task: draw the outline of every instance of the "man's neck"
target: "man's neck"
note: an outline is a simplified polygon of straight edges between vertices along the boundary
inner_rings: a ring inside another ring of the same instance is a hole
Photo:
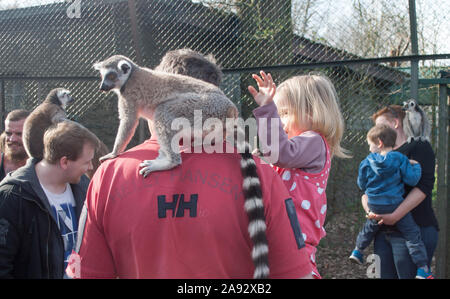
[[[61,169],[56,165],[51,164],[44,160],[42,160],[35,165],[36,173],[40,183],[49,191],[52,193],[59,194],[63,193],[66,189],[67,183],[63,178],[61,173]]]

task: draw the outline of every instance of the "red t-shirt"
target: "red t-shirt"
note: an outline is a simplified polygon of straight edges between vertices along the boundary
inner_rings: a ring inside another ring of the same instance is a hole
[[[156,159],[158,147],[156,140],[148,140],[114,159],[104,162],[96,172],[89,187],[86,201],[88,213],[82,244],[80,250],[80,273],[82,278],[252,278],[254,268],[251,256],[252,243],[248,231],[248,223],[242,191],[242,176],[240,170],[240,155],[235,153],[211,154],[182,153],[182,165],[169,171],[153,172],[145,178],[138,174],[140,164],[143,160]],[[269,250],[270,278],[300,278],[312,272],[308,255],[295,232],[295,222],[285,202],[290,196],[278,175],[267,165],[263,165],[256,158],[263,191]]]

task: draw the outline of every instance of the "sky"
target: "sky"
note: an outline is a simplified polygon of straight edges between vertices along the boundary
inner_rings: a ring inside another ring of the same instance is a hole
[[[446,54],[450,53],[450,44],[448,41],[450,38],[450,0],[416,0],[416,13],[419,25],[423,24],[425,28],[424,33],[425,38],[430,39],[434,38],[434,34],[437,33],[436,39],[439,47],[438,53],[442,54]],[[325,37],[329,36],[333,37],[333,32],[326,34],[326,30],[334,28],[342,29],[342,21],[349,21],[352,17],[352,5],[356,0],[311,0],[311,2],[318,2],[317,7],[315,9],[318,13],[314,15],[311,21],[317,23],[319,37]],[[399,7],[405,7],[405,14],[408,14],[408,0],[396,0]],[[374,7],[381,1],[373,0],[366,0],[365,2],[370,3]],[[292,0],[294,8],[296,3],[303,3],[307,0]],[[431,54],[432,50],[427,50],[427,54]]]
[[[64,0],[0,0],[0,6],[2,7],[17,4],[19,8],[33,6],[38,5],[42,5],[51,3],[62,2],[67,2]]]

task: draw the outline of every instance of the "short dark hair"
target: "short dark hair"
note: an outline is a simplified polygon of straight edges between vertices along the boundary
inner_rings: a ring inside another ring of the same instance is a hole
[[[53,164],[57,163],[62,157],[66,156],[69,160],[73,161],[77,160],[82,153],[83,149],[85,143],[90,143],[96,150],[98,146],[98,138],[90,131],[80,124],[69,120],[65,120],[52,126],[45,132],[43,140],[44,144],[44,159],[50,163]]]
[[[212,84],[219,86],[221,82],[223,74],[220,68],[216,63],[215,58],[211,55],[204,56],[203,54],[189,49],[178,49],[167,52],[162,59],[159,65],[154,70],[177,74],[193,77]]]
[[[16,109],[14,110],[13,110],[7,114],[5,121],[18,121],[24,119],[25,119],[29,116],[30,112],[26,110],[22,109]]]
[[[371,128],[367,134],[367,139],[375,143],[379,141],[382,141],[385,147],[394,147],[396,141],[397,135],[396,131],[387,125],[383,124],[379,124]]]

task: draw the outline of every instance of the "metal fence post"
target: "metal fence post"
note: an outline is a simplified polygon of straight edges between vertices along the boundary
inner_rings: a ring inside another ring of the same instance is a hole
[[[418,46],[417,29],[416,8],[415,4],[415,0],[409,0],[409,9],[410,27],[411,43],[412,55],[418,55]],[[419,70],[418,63],[418,59],[411,59],[411,85],[410,96],[418,102],[418,84],[419,76],[418,72]]]
[[[143,59],[141,51],[141,38],[139,32],[138,26],[137,19],[136,5],[135,0],[128,0],[128,5],[130,20],[130,27],[132,35],[133,42],[136,55],[136,60],[139,65],[143,65]],[[138,127],[136,131],[138,132],[138,142],[141,143],[145,141],[147,135],[148,129],[146,120],[140,119]]]
[[[450,232],[450,222],[447,216],[450,214],[449,193],[448,183],[449,184],[448,168],[449,134],[448,129],[449,113],[448,104],[449,98],[447,90],[447,84],[439,84],[439,112],[438,121],[439,125],[438,134],[437,161],[437,216],[440,228],[439,235],[438,246],[436,252],[436,276],[439,278],[450,278],[450,240],[448,235]]]
[[[4,79],[0,79],[0,117],[1,125],[0,123],[1,132],[3,132],[5,128],[4,127],[5,112],[5,83]]]

